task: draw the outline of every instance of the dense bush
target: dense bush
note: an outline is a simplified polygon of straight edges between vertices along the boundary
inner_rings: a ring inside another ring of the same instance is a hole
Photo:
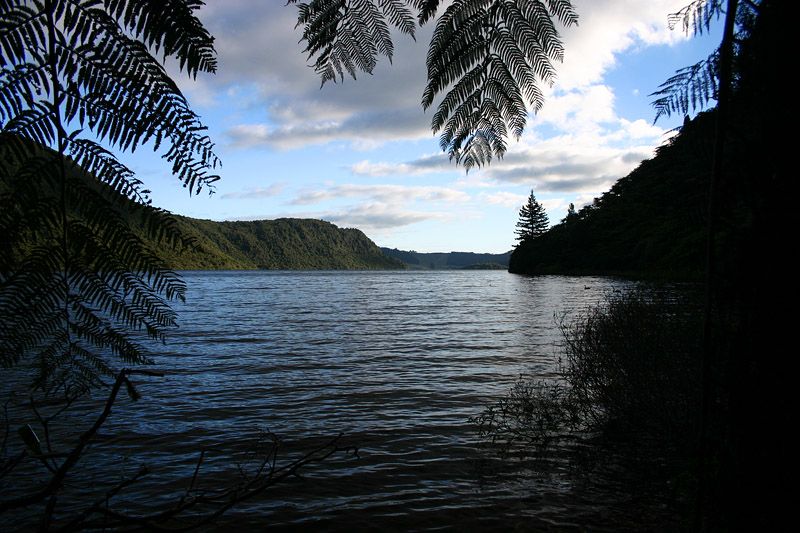
[[[692,296],[673,290],[640,289],[625,293],[616,292],[607,295],[603,303],[585,310],[573,319],[561,318],[560,325],[563,334],[562,379],[558,381],[540,381],[521,377],[508,394],[475,418],[481,436],[506,448],[521,444],[545,445],[554,439],[567,439],[589,434],[618,438],[644,437],[660,441],[669,446],[687,449],[693,445],[699,409],[701,334],[700,309]]]
[[[565,344],[565,360],[564,377],[569,389],[567,401],[571,402],[589,426],[595,429],[640,432],[659,437],[694,435],[699,402],[702,326],[699,307],[691,302],[687,296],[677,297],[669,291],[645,291],[641,289],[627,294],[615,293],[607,297],[605,303],[588,310],[575,320],[561,323]]]

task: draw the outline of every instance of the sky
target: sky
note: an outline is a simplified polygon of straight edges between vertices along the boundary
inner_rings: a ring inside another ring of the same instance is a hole
[[[300,28],[295,28],[296,6],[273,0],[210,1],[197,15],[215,38],[219,62],[218,73],[191,80],[174,69],[172,75],[206,125],[223,164],[214,194],[189,195],[161,158],[142,149],[122,156],[152,192],[153,204],[178,214],[211,220],[249,220],[287,217],[324,219],[342,227],[357,227],[380,246],[427,252],[461,251],[501,253],[512,249],[518,211],[532,189],[546,209],[552,225],[563,218],[570,202],[579,208],[604,192],[667,141],[683,118],[660,119],[654,126],[650,94],[677,69],[705,57],[719,43],[719,31],[697,39],[667,27],[667,15],[680,9],[688,0],[573,0],[580,19],[577,27],[562,29],[566,58],[557,68],[557,82],[546,88],[544,109],[530,117],[522,138],[510,141],[505,158],[469,172],[449,161],[429,127],[433,110],[423,111],[420,102],[426,79],[425,60],[432,24],[422,27],[415,40],[396,35],[392,64],[382,57],[373,74],[322,86],[302,48]]]

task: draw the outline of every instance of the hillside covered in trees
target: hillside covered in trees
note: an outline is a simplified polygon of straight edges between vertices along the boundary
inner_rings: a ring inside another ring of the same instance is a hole
[[[714,111],[701,114],[693,120],[686,121],[679,134],[657,150],[656,157],[643,162],[632,172],[615,183],[610,190],[576,213],[567,217],[544,234],[521,243],[512,253],[509,265],[510,272],[532,274],[615,274],[676,279],[701,279],[704,270],[709,178],[713,153]]]
[[[165,247],[156,247],[157,252],[171,268],[182,270],[207,269],[262,269],[285,270],[316,269],[400,269],[405,267],[399,261],[386,257],[377,246],[360,230],[351,228],[340,228],[331,223],[320,220],[283,218],[274,220],[236,221],[217,222],[178,216],[177,220],[179,229],[183,235],[194,239],[194,246],[181,248],[177,250]]]
[[[492,270],[507,269],[510,253],[496,254],[464,252],[446,252],[426,253],[382,247],[381,251],[388,257],[396,259],[404,263],[408,269],[416,270],[480,269],[485,270]]]

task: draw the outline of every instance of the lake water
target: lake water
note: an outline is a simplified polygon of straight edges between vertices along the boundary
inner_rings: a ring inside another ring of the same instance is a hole
[[[145,462],[153,468],[155,480],[129,493],[145,504],[159,503],[158,492],[186,485],[199,449],[212,448],[200,478],[222,480],[235,466],[228,456],[267,429],[284,441],[278,464],[340,433],[342,443],[359,447],[357,457],[342,453],[302,470],[302,478],[294,478],[230,513],[226,520],[230,526],[333,529],[535,529],[576,527],[607,510],[608,502],[586,493],[564,472],[538,473],[524,462],[501,461],[479,443],[469,417],[479,414],[488,403],[505,393],[521,373],[546,378],[557,375],[560,335],[554,317],[580,310],[601,300],[604,293],[630,284],[609,278],[525,277],[498,271],[356,272],[187,272],[189,291],[186,304],[178,306],[180,325],[156,357],[163,378],[135,378],[144,397],[137,404],[121,401],[103,431],[90,463],[99,478],[109,475],[108,461],[114,461],[113,475],[120,476]]]

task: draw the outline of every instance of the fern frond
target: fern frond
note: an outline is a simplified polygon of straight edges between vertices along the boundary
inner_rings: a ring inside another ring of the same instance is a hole
[[[306,42],[305,50],[323,84],[329,81],[343,80],[345,72],[355,80],[358,71],[371,74],[377,63],[378,56],[384,56],[391,62],[394,51],[390,27],[396,28],[402,33],[414,37],[416,28],[414,16],[406,0],[314,0],[297,5],[298,13],[297,26],[304,26],[302,40]]]
[[[381,10],[388,21],[402,33],[410,35],[412,38],[415,36],[416,26],[415,18],[407,6],[405,0],[379,0],[379,5]]]
[[[431,41],[427,58],[428,80],[422,99],[423,107],[427,109],[441,93],[445,92],[431,121],[433,132],[441,131],[440,146],[467,169],[489,163],[493,157],[502,157],[506,150],[506,140],[509,134],[518,139],[526,124],[528,111],[537,112],[545,101],[539,84],[552,84],[555,77],[553,62],[563,60],[563,45],[553,20],[567,26],[577,23],[577,15],[568,0],[533,1],[455,0],[438,19]]]
[[[694,0],[677,12],[673,13],[668,16],[669,29],[673,29],[680,23],[685,34],[700,35],[710,30],[711,25],[714,20],[719,18],[724,12],[724,0]]]
[[[135,339],[139,333],[160,342],[177,321],[169,303],[184,298],[186,284],[146,247],[138,231],[176,246],[186,244],[170,214],[149,207],[150,198],[142,182],[108,150],[133,151],[148,143],[168,161],[179,180],[195,194],[219,178],[212,171],[220,164],[205,128],[161,63],[170,56],[191,76],[217,68],[212,38],[194,15],[202,3],[197,0],[0,0],[0,219],[0,365],[9,366],[27,362],[37,369],[34,385],[47,392],[63,387],[86,391],[111,374],[115,361],[149,363],[147,352]],[[81,137],[87,129],[91,139]]]
[[[171,0],[161,0],[157,2],[132,2],[128,0],[105,0],[104,7],[108,13],[119,21],[121,26],[146,45],[165,56],[173,56],[178,58],[180,68],[195,78],[198,72],[215,72],[217,67],[216,55],[213,44],[214,39],[194,14],[204,3],[199,1]]]
[[[685,115],[703,108],[712,100],[717,98],[718,84],[718,66],[719,56],[717,50],[707,58],[693,65],[680,69],[671,77],[659,86],[659,90],[649,95],[657,97],[652,103],[656,110],[656,115],[654,122],[663,116],[670,116],[676,113]]]
[[[413,0],[409,2],[418,12],[418,21],[421,26],[433,18],[442,0]]]
[[[191,5],[178,0],[171,0],[163,11],[151,2],[125,2],[118,0],[101,9],[87,2],[57,2],[56,15],[61,17],[54,48],[60,76],[71,81],[58,88],[64,92],[66,119],[91,130],[100,139],[124,151],[134,150],[141,144],[152,142],[157,151],[165,140],[171,145],[164,155],[192,193],[198,193],[204,188],[211,190],[218,176],[211,171],[220,165],[210,138],[204,134],[205,128],[161,63],[149,51],[154,48],[174,57],[194,75],[199,70],[214,70],[212,41],[193,15]],[[0,40],[0,46],[23,47],[22,52],[12,56],[10,66],[0,70],[0,118],[11,123],[11,118],[18,118],[11,126],[4,124],[6,130],[49,146],[53,146],[53,134],[28,112],[41,106],[43,99],[52,97],[54,88],[44,69],[49,59],[42,51],[46,39],[44,6],[38,5],[18,10],[19,14],[3,20],[8,40]],[[182,37],[169,34],[185,26],[188,33]],[[40,113],[37,119],[46,117]]]

